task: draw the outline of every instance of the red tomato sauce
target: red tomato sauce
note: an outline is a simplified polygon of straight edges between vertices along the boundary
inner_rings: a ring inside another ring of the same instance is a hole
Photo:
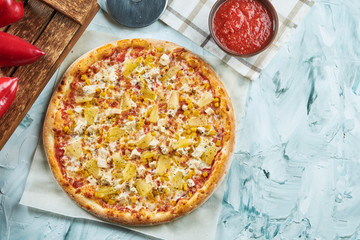
[[[250,54],[256,52],[265,46],[270,40],[273,34],[273,20],[270,11],[260,2],[256,0],[228,0],[221,5],[214,15],[213,28],[215,36],[224,48],[240,54]]]

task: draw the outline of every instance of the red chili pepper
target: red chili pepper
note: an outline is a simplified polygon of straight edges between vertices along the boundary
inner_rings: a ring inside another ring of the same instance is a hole
[[[0,27],[6,26],[16,22],[22,18],[24,14],[24,10],[22,1],[20,0],[0,0]]]
[[[33,45],[16,36],[0,31],[0,67],[17,66],[29,64],[34,62],[38,60],[42,56],[46,54],[44,52]]]
[[[14,99],[15,98],[18,85],[18,78],[16,77],[4,77],[0,78],[0,117],[5,113],[10,106]]]

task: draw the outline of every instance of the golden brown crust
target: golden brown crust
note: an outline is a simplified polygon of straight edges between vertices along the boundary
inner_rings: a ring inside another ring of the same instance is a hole
[[[210,65],[191,52],[173,43],[158,40],[148,39],[135,39],[131,40],[123,40],[107,44],[101,47],[87,53],[72,64],[66,72],[55,91],[50,102],[46,116],[43,132],[44,145],[46,153],[51,169],[56,180],[62,188],[76,203],[89,212],[104,220],[127,225],[140,225],[157,224],[171,221],[190,212],[195,209],[203,203],[210,197],[225,175],[229,168],[234,148],[235,136],[235,122],[233,108],[231,101],[221,81]],[[213,164],[211,173],[201,188],[197,189],[196,193],[189,199],[181,199],[171,211],[163,212],[155,212],[147,211],[143,208],[138,212],[120,211],[103,207],[96,202],[86,197],[79,192],[64,178],[60,165],[56,157],[54,131],[58,130],[61,131],[61,117],[59,117],[58,106],[66,95],[74,76],[80,72],[85,72],[88,67],[105,56],[111,55],[118,48],[141,46],[139,47],[147,46],[147,44],[170,50],[179,52],[179,57],[183,59],[189,60],[190,65],[201,66],[202,74],[208,78],[212,87],[218,95],[222,96],[222,100],[219,109],[226,118],[224,137],[225,141],[219,153],[217,154]]]

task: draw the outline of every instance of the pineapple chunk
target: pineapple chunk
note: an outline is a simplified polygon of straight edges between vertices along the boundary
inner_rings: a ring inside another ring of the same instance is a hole
[[[127,181],[135,177],[136,175],[136,165],[134,163],[128,162],[125,167],[123,174],[123,178],[126,182]]]
[[[99,168],[97,164],[97,161],[94,159],[92,159],[85,162],[83,166],[86,171],[91,175],[96,178],[100,177],[99,176]]]
[[[77,141],[70,144],[71,145],[66,146],[65,150],[66,154],[68,154],[76,158],[81,158],[83,155],[82,147],[81,145],[81,141]]]
[[[158,122],[159,117],[158,110],[158,105],[154,105],[152,108],[149,118],[148,117],[149,122],[154,123]]]
[[[127,163],[124,159],[122,159],[121,155],[118,153],[114,153],[112,157],[115,168],[119,170],[124,169]]]
[[[148,147],[150,143],[153,139],[153,135],[152,137],[151,133],[149,133],[145,135],[138,140],[138,141],[134,144],[138,147],[142,149],[144,149]]]
[[[202,154],[201,159],[203,161],[207,164],[210,165],[212,164],[215,157],[217,153],[218,148],[216,146],[212,145],[206,148],[204,153]]]
[[[177,66],[174,66],[169,69],[168,70],[163,76],[163,77],[159,80],[163,82],[170,79],[177,74],[177,72],[181,69]]]
[[[128,94],[126,93],[124,93],[123,97],[122,95],[122,100],[121,107],[122,111],[127,111],[131,109],[132,108],[130,98]]]
[[[108,135],[107,136],[110,141],[116,141],[120,139],[122,137],[126,135],[126,130],[123,129],[118,127],[111,127],[108,132]]]
[[[156,98],[156,93],[146,86],[143,86],[141,92],[142,90],[142,94],[144,98],[147,98],[151,100],[155,100]]]
[[[171,109],[175,109],[179,108],[179,96],[178,91],[172,91],[169,98],[168,107]]]
[[[192,143],[193,145],[193,140],[191,139],[183,138],[185,139],[181,139],[176,142],[172,144],[172,148],[176,149],[183,148],[190,146]]]
[[[161,155],[159,158],[158,163],[157,161],[156,174],[159,175],[164,175],[167,169],[169,169],[171,165],[171,159],[167,156]]]
[[[190,118],[188,122],[188,125],[191,127],[196,127],[203,126],[207,125],[207,120],[205,116],[200,115],[200,116]]]
[[[176,173],[171,180],[171,187],[175,189],[181,189],[183,185],[184,181],[183,180],[183,173],[179,171],[177,172]]]
[[[124,64],[123,71],[123,76],[125,77],[129,77],[131,74],[135,69],[141,62],[141,59],[136,59],[135,61],[130,59],[127,59]]]
[[[97,115],[99,111],[99,109],[95,107],[88,107],[90,108],[85,108],[84,111],[85,118],[87,122],[88,125],[90,125],[94,123],[95,118]]]
[[[197,104],[200,108],[205,106],[211,103],[213,100],[214,99],[212,94],[210,92],[207,92],[203,93],[199,100],[198,99]]]
[[[95,193],[95,197],[101,198],[105,198],[103,197],[116,193],[116,191],[114,187],[108,186],[99,186],[97,191]]]
[[[146,181],[142,179],[139,179],[135,181],[135,187],[142,198],[143,197],[144,197],[148,195],[152,189],[152,185],[151,184],[146,182]]]
[[[81,103],[90,102],[93,98],[89,96],[76,96],[75,98],[75,102],[77,103]]]
[[[141,159],[147,159],[152,158],[157,156],[157,151],[144,151],[141,155]]]

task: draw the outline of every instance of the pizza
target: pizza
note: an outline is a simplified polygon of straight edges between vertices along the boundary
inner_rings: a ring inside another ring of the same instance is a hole
[[[112,42],[89,52],[73,63],[64,74],[53,94],[46,115],[43,132],[44,146],[50,167],[56,180],[69,197],[86,210],[103,220],[126,225],[146,225],[163,223],[171,221],[190,212],[205,202],[222,180],[229,167],[234,146],[235,123],[232,103],[223,85],[212,68],[198,56],[186,49],[171,42],[149,39],[131,39]]]

